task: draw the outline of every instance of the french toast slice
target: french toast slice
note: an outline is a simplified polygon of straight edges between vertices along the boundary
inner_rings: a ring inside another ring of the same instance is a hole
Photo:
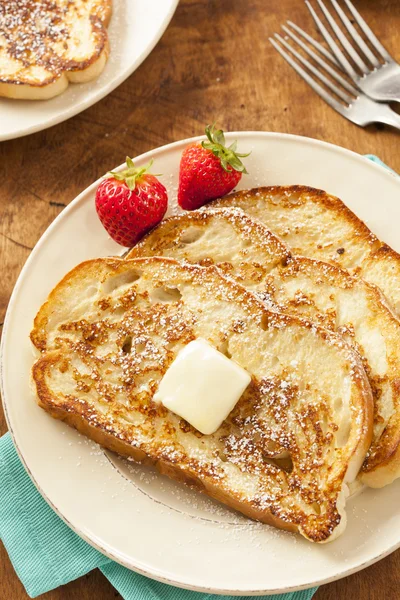
[[[297,531],[311,541],[324,542],[332,540],[343,531],[346,522],[345,503],[349,484],[355,479],[371,440],[373,411],[371,390],[360,357],[336,334],[295,317],[269,311],[255,296],[213,267],[207,268],[155,257],[135,260],[99,259],[79,264],[53,290],[35,318],[31,339],[41,355],[33,367],[32,374],[40,406],[52,416],[63,420],[103,446],[126,456],[156,465],[161,473],[194,486],[214,498],[252,518],[291,531]],[[152,398],[161,379],[181,348],[200,336],[249,372],[253,380],[228,417],[214,434],[203,435]]]
[[[385,299],[379,290],[337,266],[304,257],[293,256],[287,246],[267,228],[238,209],[210,209],[206,211],[195,211],[166,219],[138,243],[128,254],[128,258],[159,255],[204,265],[214,264],[264,301],[268,308],[307,318],[331,330],[335,330],[347,340],[360,355],[369,378],[374,397],[374,430],[372,443],[360,473],[360,480],[370,486],[382,487],[400,476],[400,323],[388,307]]]
[[[0,3],[0,95],[9,98],[38,100],[51,98],[65,91],[70,82],[81,83],[97,78],[105,66],[109,51],[107,28],[111,15],[112,0],[71,0],[67,2],[63,0],[13,0]]]
[[[339,265],[361,275],[366,281],[379,287],[384,294],[396,313],[400,314],[400,255],[386,244],[378,239],[369,229],[340,199],[321,190],[304,186],[294,185],[264,187],[233,193],[211,203],[207,206],[222,207],[237,207],[263,223],[291,247],[294,253]]]

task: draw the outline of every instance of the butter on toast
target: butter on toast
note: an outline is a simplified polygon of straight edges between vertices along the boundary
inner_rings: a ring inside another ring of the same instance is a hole
[[[62,0],[9,0],[0,3],[0,96],[19,99],[49,99],[65,91],[69,82],[82,83],[97,78],[106,64],[109,51],[107,27],[111,14],[111,0],[73,0],[66,2]]]
[[[206,268],[157,257],[137,260],[99,259],[77,265],[53,290],[35,318],[31,339],[41,353],[32,372],[40,406],[102,445],[123,455],[154,464],[164,474],[193,486],[250,517],[290,531],[298,531],[309,540],[323,542],[331,540],[342,532],[345,526],[345,501],[348,485],[356,476],[371,441],[372,427],[372,397],[368,381],[359,356],[336,334],[292,316],[270,312],[255,296],[213,267]],[[252,381],[229,416],[214,434],[204,436],[152,398],[161,379],[181,348],[197,337],[202,337],[250,372]]]
[[[400,255],[375,236],[363,222],[338,198],[318,189],[304,186],[295,185],[263,187],[234,193],[213,202],[207,206],[222,207],[238,207],[263,223],[290,246],[294,253],[339,265],[361,275],[366,281],[379,287],[397,313],[400,314]]]
[[[128,258],[158,255],[205,265],[214,264],[264,301],[270,309],[309,318],[320,325],[341,334],[361,354],[374,396],[374,431],[373,440],[359,477],[367,485],[382,487],[400,476],[400,323],[387,306],[385,299],[376,287],[368,284],[339,267],[308,258],[292,256],[287,246],[268,229],[238,209],[209,209],[184,214],[167,219],[141,240],[128,254]]]

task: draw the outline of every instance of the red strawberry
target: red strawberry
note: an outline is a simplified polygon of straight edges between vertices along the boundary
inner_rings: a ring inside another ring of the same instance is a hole
[[[181,207],[187,210],[197,209],[209,201],[224,195],[231,191],[239,182],[243,173],[248,173],[240,159],[249,155],[236,153],[237,141],[226,148],[223,130],[214,130],[214,126],[207,126],[205,131],[208,140],[190,145],[183,151],[180,164],[178,202]]]
[[[97,213],[103,225],[113,240],[125,247],[131,247],[147,232],[161,221],[167,209],[168,199],[166,188],[155,176],[146,172],[150,168],[152,161],[144,167],[136,168],[132,160],[128,156],[126,160],[127,168],[119,172],[111,172],[108,177],[102,181],[97,190],[95,200]]]

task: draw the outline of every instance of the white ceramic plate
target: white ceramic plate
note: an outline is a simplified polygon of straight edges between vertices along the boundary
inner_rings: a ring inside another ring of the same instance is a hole
[[[143,468],[131,465],[103,451],[65,425],[52,419],[36,405],[30,391],[29,378],[33,357],[28,337],[35,313],[51,289],[68,270],[84,259],[121,252],[121,248],[108,239],[97,218],[94,207],[95,183],[66,208],[46,232],[33,251],[18,280],[7,313],[2,342],[2,392],[8,424],[21,457],[37,487],[62,518],[87,541],[125,566],[159,580],[191,589],[220,593],[257,595],[301,589],[337,579],[367,566],[400,547],[400,481],[382,490],[367,490],[348,503],[348,526],[343,536],[328,545],[313,545],[300,538],[248,520]],[[243,178],[241,188],[269,184],[306,184],[324,189],[341,197],[380,236],[400,252],[398,225],[400,221],[400,179],[366,159],[349,151],[315,140],[274,133],[238,133],[227,138],[238,137],[241,150],[253,152],[246,162],[250,175]],[[167,146],[139,157],[136,162],[141,165],[154,157],[156,172],[164,173],[163,180],[169,190],[171,204],[175,203],[179,158],[187,140]]]
[[[125,80],[146,58],[163,34],[173,15],[179,0],[113,0],[113,14],[108,28],[110,44],[110,55],[105,69],[97,79],[85,84],[70,84],[64,93],[50,100],[44,101],[22,101],[0,98],[0,142],[36,132],[57,124],[81,112],[107,95]]]

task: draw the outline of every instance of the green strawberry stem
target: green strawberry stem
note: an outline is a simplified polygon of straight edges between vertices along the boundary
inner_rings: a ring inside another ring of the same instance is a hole
[[[244,165],[240,159],[249,156],[251,153],[241,154],[236,151],[237,147],[237,143],[236,139],[229,147],[226,147],[224,132],[220,129],[215,130],[215,123],[212,125],[208,125],[205,130],[206,135],[209,141],[203,141],[201,144],[203,148],[211,151],[215,156],[219,158],[223,169],[228,172],[235,170],[239,172],[247,174],[248,173]]]
[[[142,167],[135,167],[132,159],[127,156],[126,161],[127,168],[121,171],[117,172],[110,171],[105,177],[112,177],[118,181],[122,181],[126,183],[127,187],[131,190],[135,189],[137,183],[141,178],[151,167],[153,163],[153,159],[150,160],[148,164]]]

